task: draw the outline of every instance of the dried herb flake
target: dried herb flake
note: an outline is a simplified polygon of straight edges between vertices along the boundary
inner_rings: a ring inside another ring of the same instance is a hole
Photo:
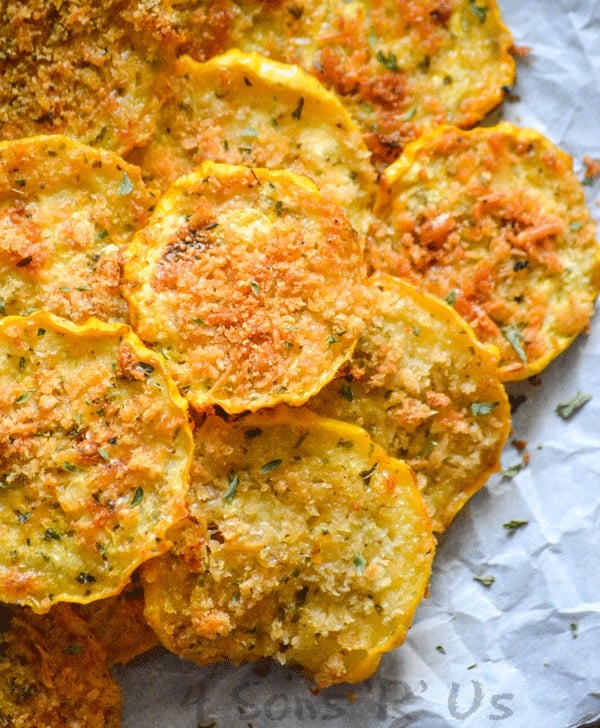
[[[568,419],[584,406],[587,402],[591,400],[592,395],[582,393],[581,391],[578,391],[570,400],[557,404],[555,411],[562,419]]]

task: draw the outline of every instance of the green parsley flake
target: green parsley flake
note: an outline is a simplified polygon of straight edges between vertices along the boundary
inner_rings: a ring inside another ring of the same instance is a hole
[[[232,500],[236,494],[238,486],[240,481],[239,477],[235,472],[230,472],[228,478],[228,486],[226,491],[223,496],[223,500]]]
[[[586,404],[592,397],[591,395],[585,394],[578,390],[577,393],[569,400],[558,404],[555,410],[558,415],[563,419],[568,419]]]
[[[476,4],[476,0],[469,0],[471,10],[478,19],[482,25],[486,21],[488,10],[488,6],[481,6]]]
[[[99,456],[106,462],[110,461],[110,455],[106,448],[99,448],[98,451]]]
[[[69,644],[63,649],[63,653],[65,654],[78,655],[82,654],[84,650],[82,646],[78,644]]]
[[[444,299],[447,304],[451,306],[453,306],[456,302],[457,294],[456,290],[452,289],[449,293]]]
[[[524,341],[523,336],[519,328],[516,324],[512,324],[509,326],[501,328],[502,335],[509,343],[524,365],[528,365],[527,357],[524,348]]]
[[[387,56],[381,50],[377,52],[376,57],[377,61],[390,70],[396,72],[400,70],[397,63],[397,57],[391,50]]]
[[[118,188],[117,193],[121,196],[125,196],[130,194],[134,189],[134,185],[126,170],[124,171]]]
[[[139,504],[142,500],[144,496],[144,491],[142,487],[138,487],[135,492],[132,498],[131,502],[131,506],[135,506]]]
[[[501,475],[506,478],[513,478],[521,471],[523,466],[522,463],[516,463],[509,466],[501,471]]]
[[[366,566],[366,562],[365,558],[362,553],[358,552],[353,557],[353,564],[359,574],[363,574]]]
[[[31,396],[34,392],[36,390],[26,390],[28,391],[24,392],[15,399],[14,404],[20,405],[23,404],[28,401]]]
[[[474,402],[470,404],[470,409],[471,413],[475,416],[486,415],[490,414],[493,410],[498,404],[498,402]]]
[[[525,526],[529,523],[527,520],[512,520],[504,523],[503,526],[504,528],[512,532]]]
[[[486,587],[490,587],[495,581],[495,577],[491,575],[482,575],[473,577],[473,579],[481,584]]]
[[[273,471],[279,467],[282,463],[282,459],[274,459],[262,465],[259,471],[261,475],[267,474]]]

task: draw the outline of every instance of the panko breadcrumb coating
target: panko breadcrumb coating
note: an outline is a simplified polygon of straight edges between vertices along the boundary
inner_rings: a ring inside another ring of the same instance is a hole
[[[131,305],[132,324],[140,337],[164,357],[166,366],[191,403],[198,409],[218,405],[231,414],[281,403],[301,404],[322,387],[350,356],[368,313],[365,306],[363,250],[359,239],[340,207],[327,200],[308,178],[281,171],[205,162],[196,172],[178,179],[161,198],[149,223],[124,251],[124,292]]]
[[[127,326],[92,321],[82,327],[40,312],[29,317],[6,317],[0,320],[0,600],[30,606],[37,612],[47,611],[55,601],[88,602],[118,593],[139,563],[168,549],[165,531],[184,517],[192,445],[185,402],[164,372],[160,359],[143,346]]]
[[[154,116],[160,104],[160,75],[163,65],[167,67],[184,40],[172,24],[170,3],[163,0],[105,0],[91,3],[80,0],[8,0],[0,5],[0,139],[15,139],[31,135],[61,133],[92,145],[103,147],[122,154],[148,139],[154,129]]]
[[[92,316],[107,321],[124,321],[127,316],[127,305],[120,292],[119,250],[148,219],[154,200],[142,181],[139,168],[125,163],[117,154],[92,148],[61,135],[27,137],[9,142],[0,142],[0,307],[3,315],[26,315],[37,309],[43,309],[80,324]]]
[[[307,403],[308,407],[323,415],[355,423],[366,429],[374,440],[392,455],[405,460],[415,470],[419,486],[432,518],[435,530],[444,531],[467,500],[484,485],[489,475],[500,468],[500,457],[510,431],[510,410],[507,395],[497,373],[497,354],[478,342],[472,330],[450,306],[401,280],[385,274],[378,274],[369,279],[373,296],[373,315],[355,350],[346,375],[338,377]]]
[[[189,496],[190,519],[169,532],[175,546],[170,553],[146,563],[141,571],[146,597],[146,617],[167,649],[202,665],[221,660],[248,662],[268,657],[303,670],[321,687],[341,682],[354,682],[370,677],[385,652],[401,644],[427,587],[434,547],[431,524],[409,468],[374,444],[362,428],[318,417],[305,409],[282,406],[230,421],[211,415],[195,430],[196,447]]]
[[[439,128],[410,145],[398,161],[385,170],[381,192],[375,211],[382,223],[375,226],[370,237],[369,256],[371,267],[403,277],[449,302],[471,324],[480,340],[494,344],[500,350],[500,375],[503,380],[519,380],[539,372],[587,328],[600,285],[600,248],[596,239],[596,226],[585,201],[583,188],[573,171],[571,158],[540,133],[505,122],[493,127],[480,127],[467,132],[451,127]]]
[[[12,728],[118,728],[121,724],[121,694],[119,686],[109,673],[105,652],[85,623],[65,604],[57,604],[47,615],[37,615],[27,608],[14,608],[10,615],[10,628],[0,634],[0,724]]]

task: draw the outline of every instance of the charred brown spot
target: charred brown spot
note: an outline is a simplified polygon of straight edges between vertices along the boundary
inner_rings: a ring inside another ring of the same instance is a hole
[[[126,379],[131,379],[141,381],[148,377],[154,371],[154,367],[149,363],[140,361],[132,346],[127,341],[122,341],[119,346],[117,360],[119,371],[119,377]]]
[[[179,235],[177,239],[167,245],[162,255],[162,260],[166,262],[176,262],[184,258],[193,257],[197,258],[209,248],[212,243],[212,237],[209,232],[214,229],[214,225],[209,225],[201,229],[196,229],[186,228],[183,236]]]
[[[438,2],[436,7],[430,13],[431,19],[437,24],[445,26],[451,18],[452,12],[452,3],[448,0],[443,0]]]

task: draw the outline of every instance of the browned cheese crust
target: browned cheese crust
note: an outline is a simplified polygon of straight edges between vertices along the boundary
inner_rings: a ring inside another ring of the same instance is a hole
[[[137,565],[169,548],[164,532],[184,516],[192,444],[185,404],[171,380],[166,377],[159,358],[145,348],[127,327],[93,322],[80,327],[42,313],[26,317],[6,317],[0,321],[0,597],[1,601],[28,605],[37,611],[45,611],[56,601],[86,602],[113,595],[125,585]]]
[[[501,453],[510,429],[510,410],[506,393],[497,373],[497,356],[478,342],[473,332],[455,311],[438,299],[415,289],[408,283],[384,274],[374,275],[370,282],[373,295],[373,316],[358,343],[346,374],[328,385],[306,405],[321,414],[355,423],[365,428],[374,440],[395,457],[404,459],[415,470],[419,486],[432,518],[435,530],[443,531],[472,494],[482,487],[491,473],[499,469]]]
[[[124,321],[127,315],[127,304],[120,294],[120,273],[119,250],[147,220],[154,199],[144,186],[138,168],[127,164],[118,156],[107,151],[97,150],[57,134],[0,143],[0,312],[4,315],[25,315],[40,308],[79,323],[93,316],[106,321]]]
[[[324,198],[309,179],[286,172],[204,163],[197,172],[176,181],[159,203],[148,226],[137,235],[124,254],[125,295],[131,303],[132,324],[142,339],[164,356],[167,367],[192,404],[197,408],[218,405],[233,413],[281,403],[301,404],[324,385],[350,356],[364,324],[363,257],[360,241],[340,208]]]
[[[411,144],[400,159],[385,171],[384,184],[375,212],[382,222],[373,229],[368,251],[371,267],[403,277],[453,304],[458,312],[470,323],[481,340],[495,344],[500,352],[500,377],[505,380],[522,379],[540,371],[572,342],[588,325],[600,285],[600,261],[595,224],[585,202],[583,188],[573,171],[571,158],[539,133],[504,123],[495,127],[479,128],[466,132],[443,126]]]
[[[0,635],[0,724],[9,728],[117,728],[121,725],[121,693],[118,685],[109,673],[105,653],[84,622],[76,616],[67,604],[56,605],[47,615],[37,615],[27,608],[17,608],[13,611],[9,630]]]
[[[196,447],[189,497],[190,518],[169,532],[175,544],[171,552],[142,566],[147,618],[167,648],[202,665],[222,660],[246,662],[268,657],[306,672],[322,687],[341,682],[355,682],[371,676],[384,653],[401,644],[426,589],[434,548],[430,521],[407,465],[392,459],[358,427],[319,417],[300,407],[266,410],[229,422],[212,415],[195,430]]]

